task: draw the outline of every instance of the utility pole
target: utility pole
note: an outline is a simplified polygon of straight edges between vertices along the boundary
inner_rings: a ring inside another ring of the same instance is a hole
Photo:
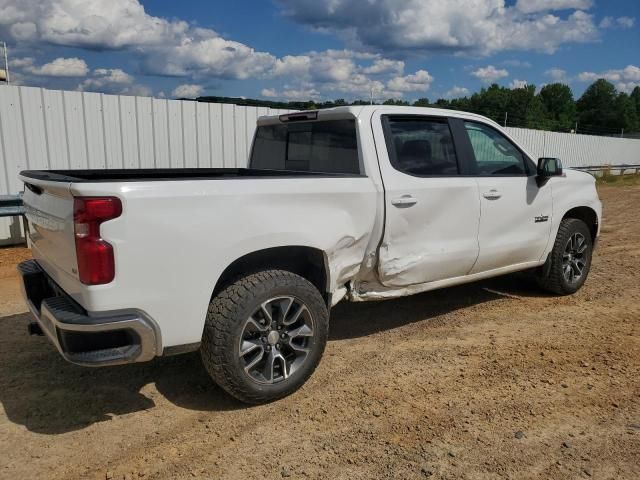
[[[8,86],[10,83],[10,76],[9,71],[8,58],[6,42],[3,42],[4,61],[5,65],[5,77],[4,79]]]
[[[575,125],[575,129],[574,131],[576,135],[578,132],[578,123],[576,120]]]
[[[623,138],[624,132],[624,128],[622,128],[621,131],[620,138]]]
[[[505,112],[504,121],[504,126],[506,129],[507,124],[508,112]]]

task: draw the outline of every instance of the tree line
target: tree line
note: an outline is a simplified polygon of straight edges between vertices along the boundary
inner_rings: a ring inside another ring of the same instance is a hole
[[[579,99],[575,100],[571,89],[567,84],[555,83],[544,85],[536,94],[536,85],[530,85],[512,89],[494,84],[469,96],[452,99],[438,99],[433,103],[427,98],[421,98],[411,103],[403,100],[389,99],[382,103],[386,105],[424,106],[465,111],[480,114],[490,118],[502,125],[562,132],[572,132],[601,135],[619,135],[640,137],[640,87],[636,85],[631,94],[618,92],[613,84],[604,79],[599,79],[590,85]],[[198,101],[298,110],[316,109],[350,105],[368,105],[370,101],[362,100],[348,101],[341,99],[320,102],[311,100],[304,102],[297,101],[283,102],[227,97],[206,96],[197,98]]]

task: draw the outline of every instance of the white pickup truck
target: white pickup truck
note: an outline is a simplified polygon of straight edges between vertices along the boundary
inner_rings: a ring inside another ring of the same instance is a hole
[[[34,259],[20,264],[25,297],[37,321],[29,325],[32,333],[46,333],[65,359],[85,366],[147,361],[155,357],[200,349],[204,363],[213,380],[238,399],[253,403],[269,401],[296,391],[309,377],[319,362],[328,337],[330,308],[343,299],[359,301],[389,299],[531,268],[542,287],[556,294],[571,294],[581,288],[589,272],[593,247],[599,234],[601,206],[591,175],[562,168],[559,160],[545,157],[534,164],[529,154],[490,119],[459,111],[390,106],[342,107],[259,119],[248,169],[188,169],[23,171],[20,178],[25,184],[24,198]]]

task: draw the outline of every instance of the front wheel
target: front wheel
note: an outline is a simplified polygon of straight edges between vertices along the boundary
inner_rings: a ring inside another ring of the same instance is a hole
[[[554,246],[545,264],[539,272],[537,277],[538,283],[545,290],[561,295],[566,295],[574,293],[582,287],[589,273],[592,259],[593,244],[590,230],[582,220],[572,218],[562,219]]]
[[[234,397],[246,403],[264,403],[286,396],[301,387],[314,371],[319,362],[325,347],[328,335],[328,311],[318,290],[307,280],[290,272],[279,270],[269,270],[247,276],[230,285],[213,298],[209,307],[201,347],[201,353],[204,365],[214,381]]]

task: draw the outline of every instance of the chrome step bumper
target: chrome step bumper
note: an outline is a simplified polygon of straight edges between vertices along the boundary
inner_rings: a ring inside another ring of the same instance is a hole
[[[64,358],[71,363],[86,366],[100,366],[147,361],[159,354],[158,337],[153,323],[138,312],[111,312],[92,317],[57,286],[34,259],[19,263],[18,268],[22,278],[22,292],[28,306],[41,329],[49,338]]]

